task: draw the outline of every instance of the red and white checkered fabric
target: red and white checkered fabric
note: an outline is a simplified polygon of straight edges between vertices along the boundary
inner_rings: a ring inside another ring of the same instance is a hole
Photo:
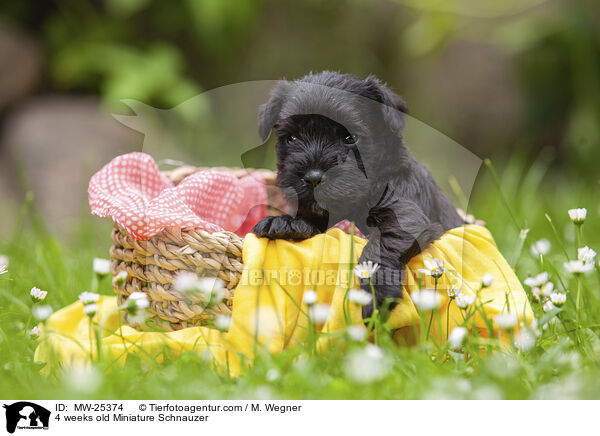
[[[252,174],[239,179],[229,173],[210,170],[198,172],[187,177],[176,186],[161,174],[154,160],[147,154],[136,152],[116,157],[91,178],[88,189],[88,197],[92,214],[102,217],[111,217],[133,237],[139,240],[146,240],[168,227],[173,227],[187,230],[200,229],[210,232],[226,230],[235,232],[242,237],[249,233],[257,222],[266,215],[267,198],[264,179],[259,174]],[[350,233],[351,222],[343,221],[333,226]],[[355,235],[362,236],[359,230],[355,228]]]
[[[145,240],[157,234],[167,227],[174,227],[188,230],[196,228],[211,232],[226,230],[234,232],[241,236],[251,231],[253,226],[266,214],[267,199],[264,179],[256,174],[245,176],[239,179],[231,174],[210,170],[198,172],[187,177],[176,186],[161,174],[154,160],[147,154],[136,152],[117,157],[95,174],[90,181],[88,192],[89,202],[92,213],[101,217],[111,217],[133,237],[139,240]]]
[[[333,228],[338,228],[345,232],[349,234],[351,234],[351,230],[352,224],[349,220],[344,220],[340,222],[333,226]],[[364,236],[356,226],[354,228],[354,235],[357,236],[365,238],[364,237]]]

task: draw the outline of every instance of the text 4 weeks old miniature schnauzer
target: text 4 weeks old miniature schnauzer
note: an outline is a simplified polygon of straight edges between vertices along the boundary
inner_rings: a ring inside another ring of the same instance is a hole
[[[407,108],[403,100],[372,75],[363,80],[351,75],[326,71],[318,74],[310,74],[293,82],[282,81],[272,90],[270,101],[261,107],[259,115],[259,132],[264,142],[274,127],[277,138],[277,184],[289,201],[297,206],[296,214],[263,218],[254,228],[256,236],[274,239],[303,240],[325,231],[333,224],[344,219],[352,221],[369,239],[361,255],[360,262],[371,260],[382,266],[373,279],[378,309],[386,299],[396,300],[403,296],[400,282],[390,283],[385,277],[404,275],[407,262],[448,230],[464,224],[451,202],[437,185],[428,169],[411,155],[402,138]],[[374,308],[370,305],[363,308],[363,317],[369,317]],[[370,293],[368,282],[362,279],[361,287]]]

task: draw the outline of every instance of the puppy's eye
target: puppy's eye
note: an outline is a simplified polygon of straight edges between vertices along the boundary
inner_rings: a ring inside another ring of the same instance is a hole
[[[346,145],[355,145],[358,141],[358,137],[355,135],[348,135],[343,139],[343,143]]]
[[[288,144],[292,144],[296,142],[298,138],[292,135],[291,135],[286,138],[286,139],[288,143]]]

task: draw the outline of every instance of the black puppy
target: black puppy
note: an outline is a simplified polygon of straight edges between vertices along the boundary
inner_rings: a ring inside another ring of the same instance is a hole
[[[259,111],[259,132],[264,142],[275,127],[277,162],[277,184],[289,201],[297,206],[296,214],[264,218],[254,228],[255,235],[274,239],[302,240],[326,231],[331,225],[344,219],[352,221],[369,239],[360,257],[361,262],[369,260],[382,265],[373,279],[378,309],[388,299],[396,300],[402,297],[401,283],[407,262],[448,230],[464,224],[450,200],[440,190],[428,169],[412,156],[403,141],[402,136],[407,108],[403,100],[372,75],[363,80],[351,75],[325,71],[317,74],[310,74],[295,81],[281,81],[272,91],[270,99]],[[373,310],[372,304],[363,308],[363,317],[369,317]],[[361,287],[370,293],[368,282],[362,279]]]

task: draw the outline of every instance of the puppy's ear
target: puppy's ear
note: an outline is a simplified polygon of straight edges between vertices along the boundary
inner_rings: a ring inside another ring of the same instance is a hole
[[[366,78],[365,81],[368,86],[370,93],[372,93],[374,97],[373,99],[385,105],[382,109],[384,120],[389,127],[396,133],[401,133],[404,129],[406,123],[405,116],[408,112],[408,108],[403,99],[392,91],[376,77],[371,75]]]
[[[259,133],[260,137],[263,142],[268,138],[271,131],[278,119],[282,107],[287,97],[288,91],[288,82],[284,81],[280,81],[278,85],[271,91],[271,95],[269,101],[259,107],[258,121]]]

